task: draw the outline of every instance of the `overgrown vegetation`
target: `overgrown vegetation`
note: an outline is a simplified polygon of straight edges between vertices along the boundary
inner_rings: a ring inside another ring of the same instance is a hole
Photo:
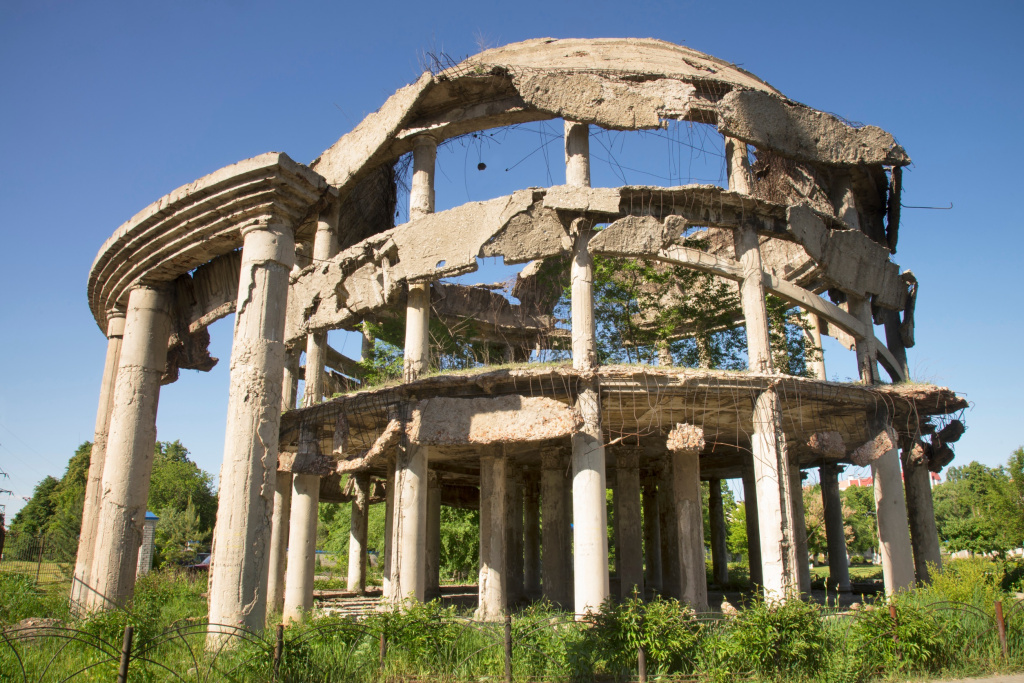
[[[707,681],[861,681],[970,675],[1024,669],[1024,611],[1012,608],[1012,597],[1004,591],[1007,567],[982,560],[950,562],[930,586],[899,594],[892,602],[896,619],[883,599],[844,614],[799,600],[780,605],[754,599],[735,615],[697,614],[673,600],[607,602],[592,622],[581,622],[543,602],[514,613],[512,621],[512,669],[515,680],[635,680],[639,647],[644,649],[650,679],[685,676]],[[61,596],[40,594],[24,580],[0,576],[0,622],[8,624],[26,616],[60,616],[66,627],[76,629],[75,641],[38,633],[30,640],[14,639],[0,644],[0,680],[21,680],[21,664],[33,680],[41,673],[61,679],[86,666],[93,666],[85,680],[112,679],[123,628],[130,623],[135,629],[135,658],[129,680],[161,681],[175,678],[154,661],[190,679],[228,680],[267,681],[273,676],[274,629],[235,640],[222,652],[205,649],[206,579],[163,569],[140,579],[133,602],[127,607],[75,622],[61,605]],[[320,618],[285,629],[280,681],[438,680],[451,681],[502,680],[504,673],[504,625],[471,622],[467,613],[435,602],[371,614],[363,618]],[[1009,658],[1004,660],[993,621],[995,599],[1006,601]],[[381,635],[386,645],[382,661]]]

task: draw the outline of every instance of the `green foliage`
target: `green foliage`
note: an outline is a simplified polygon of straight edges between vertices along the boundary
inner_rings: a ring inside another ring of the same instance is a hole
[[[192,563],[196,557],[197,549],[206,546],[212,534],[212,529],[203,527],[196,507],[190,497],[184,510],[179,510],[169,507],[160,511],[155,536],[155,544],[159,551],[158,566],[181,565]]]
[[[65,618],[68,613],[67,601],[68,597],[66,588],[48,589],[35,585],[34,577],[26,574],[0,573],[0,625],[12,624],[29,617]]]
[[[756,598],[752,604],[724,624],[702,643],[701,663],[713,680],[728,680],[743,672],[752,672],[762,679],[788,680],[813,677],[836,644],[824,623],[820,607],[798,600],[781,603],[770,603]]]
[[[947,470],[945,482],[936,486],[933,491],[935,515],[940,537],[950,552],[965,550],[974,553],[1003,553],[1024,543],[1024,471],[1024,449],[1019,448],[1010,456],[1007,466],[991,468],[974,461],[960,467],[951,467]]]
[[[479,512],[475,510],[463,509],[441,506],[440,570],[442,578],[461,582],[475,577],[478,571],[479,553]]]
[[[847,548],[850,553],[863,553],[878,547],[877,525],[875,511],[874,491],[872,487],[858,486],[851,486],[840,492],[843,507],[844,517],[844,523],[847,533]]]
[[[939,672],[945,663],[945,656],[949,644],[943,634],[946,623],[933,612],[918,606],[906,599],[896,598],[892,603],[896,609],[896,620],[892,618],[888,606],[884,604],[871,605],[857,614],[849,633],[848,646],[858,657],[846,660],[845,666],[850,679],[863,679],[873,674],[905,674],[912,671],[925,672]]]
[[[201,529],[212,529],[217,511],[217,498],[213,486],[213,476],[199,468],[189,457],[189,452],[178,440],[171,442],[157,442],[155,446],[155,455],[148,500],[148,509],[155,512],[170,509],[177,511],[184,511],[191,501],[199,518]]]
[[[629,672],[635,668],[639,648],[643,648],[646,654],[649,668],[666,672],[690,673],[701,636],[701,628],[692,610],[673,599],[658,598],[647,603],[635,595],[621,603],[608,599],[595,619],[593,636],[597,646],[596,655],[606,669],[618,677],[629,677]]]

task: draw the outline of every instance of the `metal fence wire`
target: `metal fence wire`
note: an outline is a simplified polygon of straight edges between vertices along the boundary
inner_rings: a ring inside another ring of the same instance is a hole
[[[48,585],[70,583],[73,575],[78,543],[77,535],[60,529],[38,534],[32,534],[15,531],[7,531],[0,547],[0,574],[28,576],[36,585]]]
[[[234,626],[186,620],[155,634],[130,623],[121,627],[101,621],[77,626],[25,626],[0,630],[0,680],[23,683],[51,681],[167,681],[193,683],[259,681],[295,681],[448,680],[531,681],[580,679],[574,658],[594,647],[602,636],[600,618],[579,620],[572,616],[527,610],[498,621],[479,621],[449,614],[382,612],[363,618],[323,618],[312,623],[255,632]],[[1006,605],[996,601],[991,611],[964,603],[940,602],[916,606],[916,616],[893,603],[866,606],[861,614],[824,609],[819,616],[822,625],[852,644],[855,625],[871,622],[855,645],[865,654],[855,678],[883,676],[895,670],[912,670],[920,655],[912,635],[914,618],[935,619],[953,649],[947,655],[988,667],[1018,663],[1024,655],[1024,600]],[[615,675],[616,681],[678,681],[699,679],[697,661],[690,663],[691,674],[662,670],[643,646],[653,636],[639,620],[639,647],[617,639],[623,666]],[[743,615],[685,612],[684,617],[701,638],[720,639],[743,620]],[[740,680],[757,676],[756,670],[738,674]]]

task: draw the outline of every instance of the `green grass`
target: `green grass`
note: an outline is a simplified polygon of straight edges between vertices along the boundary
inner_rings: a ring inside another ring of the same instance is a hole
[[[851,565],[849,568],[850,580],[858,582],[877,581],[881,581],[883,577],[882,572],[882,566],[869,565]],[[828,578],[829,574],[829,568],[826,564],[825,566],[816,566],[811,569],[812,581],[817,580],[824,580]]]

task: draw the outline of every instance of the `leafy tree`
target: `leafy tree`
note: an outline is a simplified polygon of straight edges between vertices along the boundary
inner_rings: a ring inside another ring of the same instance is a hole
[[[441,575],[459,581],[475,576],[478,570],[479,550],[479,514],[477,510],[464,509],[442,506],[441,511],[440,567]]]
[[[848,551],[852,553],[862,553],[878,548],[877,526],[873,488],[869,486],[851,486],[840,493],[843,509]]]
[[[33,495],[23,508],[16,513],[10,526],[12,532],[37,535],[45,531],[49,521],[53,515],[54,507],[52,495],[59,485],[59,480],[51,476],[47,476],[36,485],[33,491]]]
[[[189,457],[189,451],[177,440],[172,442],[156,442],[154,462],[147,505],[149,509],[155,512],[170,510],[183,512],[191,501],[199,517],[202,529],[212,529],[217,509],[217,497],[214,491],[212,475],[199,468]]]
[[[161,566],[186,564],[195,559],[198,548],[206,546],[212,533],[212,528],[202,526],[198,511],[190,497],[183,511],[170,507],[160,510],[156,531],[155,542],[158,552],[157,563]]]
[[[728,532],[727,545],[730,553],[747,556],[749,551],[746,523],[746,501],[738,502],[728,522]]]
[[[1021,511],[1018,506],[1020,499],[1017,493],[1024,479],[1021,475],[1021,452],[1019,448],[1010,458],[1010,471],[1005,467],[990,468],[975,461],[961,467],[952,467],[947,470],[946,481],[934,488],[933,493],[936,522],[941,540],[951,552],[966,550],[972,553],[1002,553],[1021,544]]]

